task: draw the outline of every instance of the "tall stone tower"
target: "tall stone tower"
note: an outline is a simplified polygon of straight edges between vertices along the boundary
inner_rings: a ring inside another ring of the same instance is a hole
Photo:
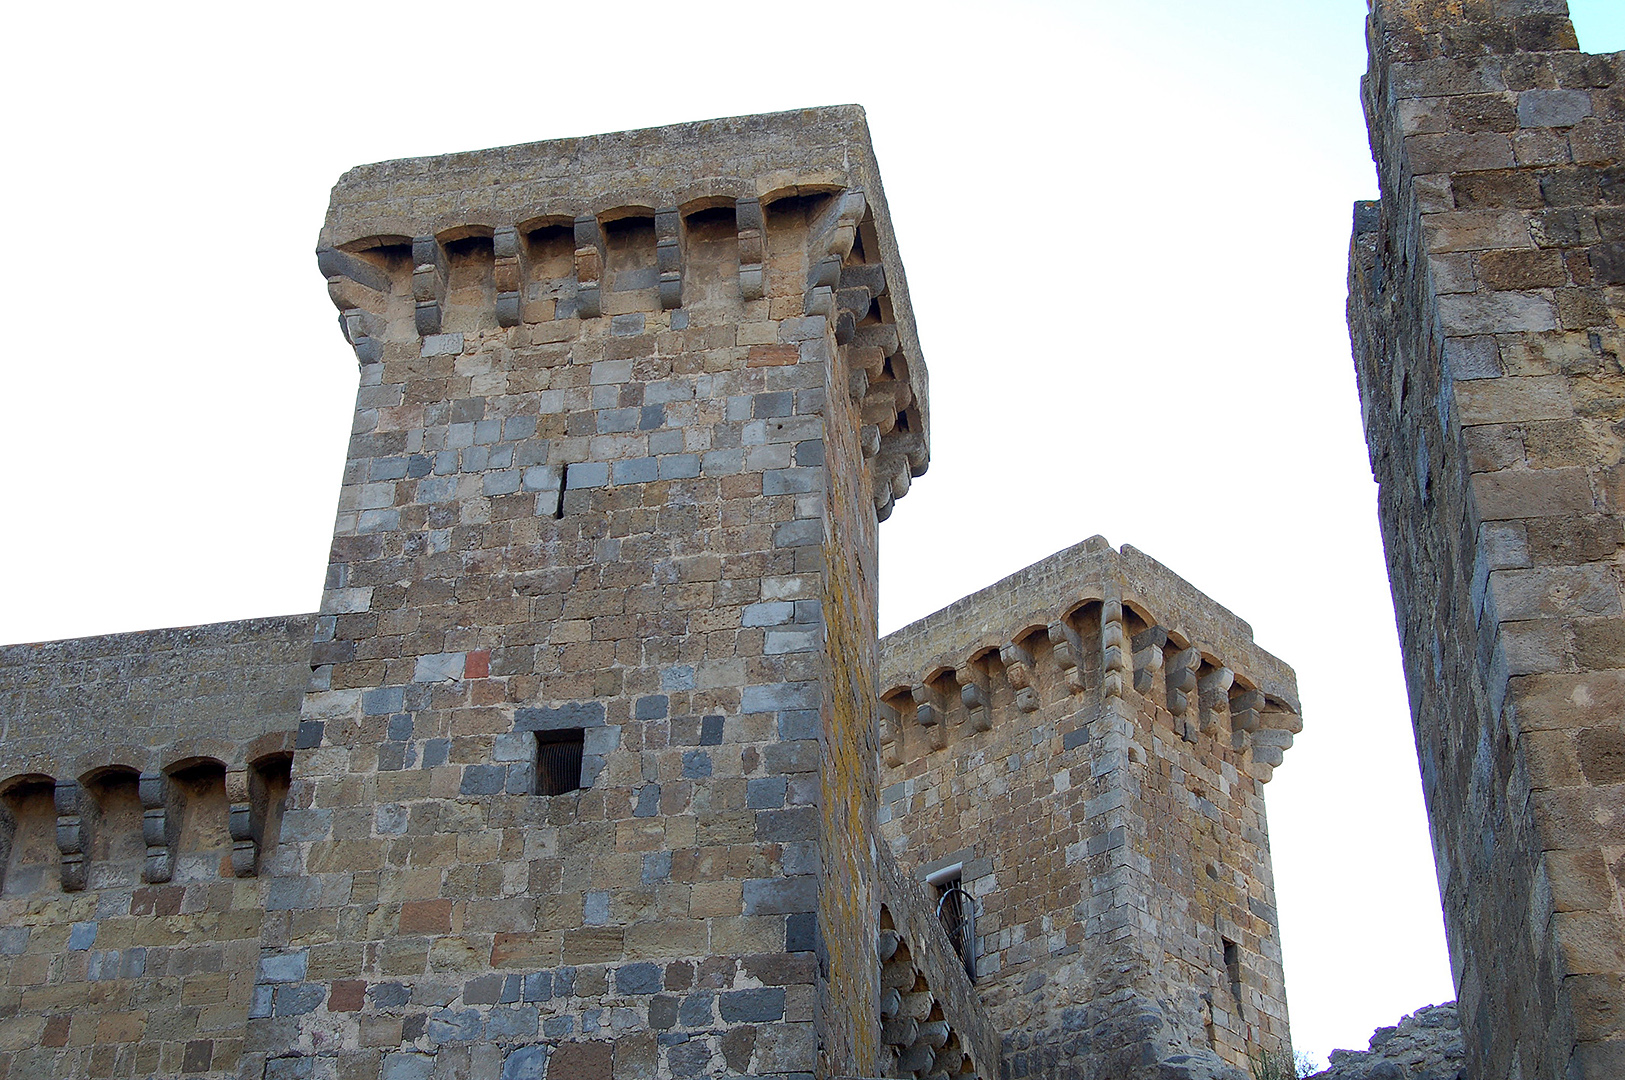
[[[1382,199],[1356,207],[1348,312],[1373,472],[1381,486],[1380,509],[1471,1073],[1479,1077],[1601,1078],[1625,1073],[1625,633],[1620,580],[1625,491],[1625,58],[1579,53],[1564,0],[1378,0],[1369,20],[1370,68],[1363,91]]]
[[[928,464],[925,371],[861,109],[838,107],[359,167],[337,184],[318,253],[361,367],[361,385],[283,839],[274,869],[291,895],[266,916],[311,985],[363,968],[399,1000],[389,1035],[425,1000],[459,1005],[441,1024],[467,1025],[474,1058],[501,1008],[568,992],[585,1005],[549,1034],[610,1036],[550,1068],[569,1076],[594,1053],[614,1054],[616,1075],[695,1074],[722,1062],[738,1073],[869,1073],[878,1049],[875,868],[871,851],[877,523]],[[284,1018],[272,1003],[251,1043],[368,1042],[355,1017],[324,1008]],[[666,1040],[659,1009],[685,1010],[685,1022],[759,1023],[759,1033]]]

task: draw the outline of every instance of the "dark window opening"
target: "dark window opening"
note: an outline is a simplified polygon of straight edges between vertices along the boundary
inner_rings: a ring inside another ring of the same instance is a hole
[[[579,729],[537,732],[536,791],[538,795],[557,795],[581,789],[584,730]]]
[[[564,464],[561,469],[558,496],[558,501],[553,517],[560,521],[564,515],[564,501],[568,486],[569,464]]]
[[[1241,971],[1239,949],[1236,943],[1223,938],[1223,957],[1232,993],[1239,1002],[1241,996]]]

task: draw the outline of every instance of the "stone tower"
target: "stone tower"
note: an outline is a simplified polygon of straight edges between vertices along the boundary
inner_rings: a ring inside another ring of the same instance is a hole
[[[1457,990],[1473,1076],[1570,1079],[1625,1076],[1625,726],[1625,635],[1620,580],[1625,484],[1625,57],[1581,54],[1563,0],[1379,0],[1369,20],[1370,68],[1362,89],[1382,200],[1357,206],[1350,272],[1349,318],[1373,473],[1381,485],[1380,508]]]

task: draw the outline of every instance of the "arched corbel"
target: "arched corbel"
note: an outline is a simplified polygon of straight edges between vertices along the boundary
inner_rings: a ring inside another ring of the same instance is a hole
[[[1085,690],[1085,674],[1080,662],[1082,651],[1081,637],[1068,620],[1063,618],[1050,623],[1047,628],[1047,634],[1055,658],[1071,691],[1076,692]]]
[[[85,852],[88,845],[88,828],[84,820],[84,794],[80,785],[72,781],[58,781],[53,789],[56,813],[56,840],[60,856],[60,877],[62,889],[66,892],[82,891],[87,885],[88,871]]]
[[[760,200],[754,197],[744,197],[735,202],[735,212],[739,249],[739,279],[742,298],[747,301],[762,299],[765,293],[764,270],[764,220]]]
[[[961,700],[967,711],[967,721],[972,729],[979,732],[991,730],[990,694],[988,673],[982,664],[973,659],[956,668],[955,674],[960,690]]]
[[[676,206],[655,211],[655,219],[657,269],[659,276],[658,292],[662,310],[672,310],[680,307],[682,290],[682,262],[681,249],[682,215]]]
[[[1218,666],[1199,678],[1199,687],[1200,730],[1204,733],[1212,733],[1218,729],[1222,720],[1228,715],[1229,692],[1234,680],[1234,674],[1227,667]]]
[[[605,259],[603,230],[594,216],[584,215],[574,219],[575,257],[577,284],[577,315],[582,318],[595,318],[601,315],[601,281]]]
[[[168,882],[173,875],[172,824],[169,808],[169,779],[164,773],[143,773],[138,780],[138,793],[143,810],[142,833],[146,849],[146,856],[142,874],[143,881],[152,884]]]
[[[518,326],[522,320],[523,302],[529,276],[528,249],[525,239],[516,226],[503,226],[494,229],[492,236],[494,259],[494,282],[497,293],[496,310],[498,324],[505,327]]]
[[[1168,634],[1165,628],[1154,625],[1133,636],[1131,643],[1134,675],[1133,682],[1135,690],[1142,695],[1150,693],[1164,667],[1164,649],[1168,641]]]
[[[1127,669],[1127,658],[1125,654],[1125,638],[1123,620],[1123,605],[1119,599],[1107,599],[1102,603],[1100,615],[1101,621],[1101,641],[1103,664],[1103,695],[1108,698],[1121,698],[1124,691],[1124,674]]]
[[[421,338],[440,333],[449,271],[449,262],[443,245],[435,236],[416,236],[412,242],[413,264],[413,295],[415,304],[414,319],[416,331]]]
[[[1001,646],[999,652],[1001,662],[1013,689],[1017,708],[1024,712],[1035,712],[1039,706],[1039,698],[1034,682],[1034,658],[1032,652],[1022,642],[1012,641]]]

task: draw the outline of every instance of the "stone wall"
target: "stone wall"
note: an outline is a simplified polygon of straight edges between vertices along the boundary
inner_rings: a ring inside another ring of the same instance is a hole
[[[1132,547],[1119,553],[1098,537],[1051,557],[883,639],[882,690],[886,701],[880,826],[897,858],[918,878],[958,865],[957,878],[976,899],[977,987],[1005,1038],[1005,1059],[1013,1077],[1232,1075],[1246,1068],[1248,1050],[1290,1045],[1262,789],[1300,725],[1293,672],[1254,644],[1248,626]]]
[[[1357,207],[1351,265],[1349,313],[1364,419],[1375,474],[1470,1070],[1479,1076],[1613,1077],[1625,1071],[1625,921],[1619,899],[1625,783],[1625,633],[1619,577],[1625,494],[1625,384],[1620,361],[1625,331],[1625,57],[1580,54],[1562,0],[1483,0],[1454,4],[1385,0],[1374,5],[1369,26],[1371,65],[1363,89],[1382,201]]]
[[[274,852],[301,698],[307,685],[314,616],[304,615],[0,648],[0,715],[4,724],[0,802],[0,1076],[22,1078],[120,1076],[232,1076],[240,1065],[260,937],[259,863]]]

